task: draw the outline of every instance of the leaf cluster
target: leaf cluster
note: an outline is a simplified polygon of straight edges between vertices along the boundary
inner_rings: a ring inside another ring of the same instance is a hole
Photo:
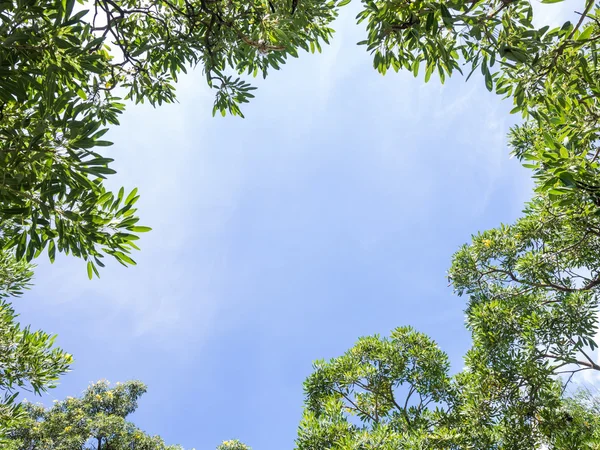
[[[0,252],[0,445],[2,445],[8,429],[20,425],[25,417],[23,406],[17,402],[17,397],[22,390],[39,394],[54,386],[60,375],[66,372],[73,360],[71,355],[54,346],[55,337],[42,331],[34,331],[29,327],[22,327],[17,321],[17,316],[7,299],[17,297],[28,287],[32,274],[30,266],[23,261],[18,262],[8,255]]]
[[[160,437],[147,435],[126,418],[137,409],[139,397],[146,392],[146,386],[138,381],[130,381],[111,388],[107,381],[100,381],[89,386],[80,398],[69,397],[65,400],[56,402],[49,408],[33,404],[26,404],[27,419],[21,426],[10,431],[9,450],[32,448],[43,450],[132,450],[181,450],[179,446],[167,446]]]

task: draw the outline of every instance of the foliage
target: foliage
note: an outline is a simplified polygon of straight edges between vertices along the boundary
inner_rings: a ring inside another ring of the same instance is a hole
[[[471,245],[464,246],[454,255],[450,278],[458,294],[470,296],[466,311],[466,324],[473,336],[473,345],[466,357],[466,365],[471,370],[467,383],[472,385],[469,402],[474,418],[501,417],[504,438],[523,443],[524,437],[541,440],[539,417],[560,407],[562,393],[575,374],[587,370],[600,371],[593,352],[599,347],[595,341],[598,317],[598,286],[600,282],[598,218],[595,207],[585,200],[585,193],[575,191],[563,195],[573,202],[569,208],[552,201],[550,193],[538,194],[529,204],[523,217],[513,225],[506,225],[474,235]],[[566,376],[562,386],[557,386],[556,375]]]
[[[111,255],[124,265],[136,264],[129,255],[141,233],[150,229],[139,226],[134,204],[139,197],[135,189],[129,194],[108,192],[102,183],[106,176],[116,172],[108,166],[114,160],[102,156],[99,149],[112,143],[102,139],[109,125],[116,125],[125,106],[117,92],[137,102],[149,101],[153,106],[174,100],[174,84],[179,74],[191,66],[201,65],[209,85],[216,89],[214,112],[241,114],[240,105],[252,97],[252,87],[233,73],[267,76],[269,69],[279,69],[289,55],[296,57],[298,48],[313,51],[320,50],[321,42],[327,42],[333,31],[327,26],[336,16],[335,2],[270,0],[266,2],[186,0],[97,0],[77,6],[74,0],[5,0],[0,3],[0,192],[0,233],[4,247],[29,262],[46,250],[53,261],[57,250],[88,260],[88,275],[98,274],[104,255]]]
[[[65,400],[57,402],[48,409],[40,405],[26,404],[28,415],[27,421],[18,428],[11,430],[7,450],[35,449],[42,450],[103,450],[178,450],[180,446],[167,446],[160,437],[148,435],[125,419],[137,409],[139,397],[146,392],[146,386],[138,381],[130,381],[111,388],[107,381],[101,381],[89,386],[80,398],[69,397]]]
[[[556,198],[573,189],[584,190],[593,200],[597,196],[598,152],[600,105],[600,74],[597,43],[600,38],[600,8],[594,8],[594,0],[586,0],[576,24],[565,22],[563,26],[552,29],[547,26],[536,28],[533,24],[533,10],[529,0],[502,0],[410,2],[396,1],[377,2],[364,0],[365,9],[358,16],[359,22],[367,20],[368,38],[362,42],[374,56],[374,65],[381,74],[391,68],[411,70],[417,76],[421,67],[425,69],[425,82],[436,71],[442,82],[456,71],[462,72],[465,67],[469,70],[467,80],[479,67],[487,88],[505,97],[511,97],[515,105],[512,113],[521,112],[525,122],[511,131],[511,145],[515,154],[534,169],[539,191],[548,192]]]
[[[20,390],[26,389],[38,394],[52,387],[60,375],[66,372],[73,358],[54,346],[55,337],[40,331],[33,331],[28,327],[22,328],[16,320],[16,315],[6,298],[20,295],[27,286],[31,278],[31,267],[23,261],[19,263],[5,254],[0,253],[0,443],[8,428],[18,425],[24,416],[23,408],[15,400]]]
[[[92,149],[111,144],[100,139],[107,131],[105,124],[115,124],[123,105],[103,87],[110,81],[111,67],[110,56],[89,25],[82,21],[80,13],[74,15],[60,2],[36,1],[32,2],[1,2],[0,7],[0,112],[0,177],[0,231],[5,249],[13,249],[17,258],[29,261],[47,249],[50,260],[54,260],[57,250],[89,260],[88,272],[97,271],[96,265],[102,266],[103,253],[111,254],[124,264],[134,263],[127,254],[135,246],[136,232],[146,231],[136,225],[138,220],[132,207],[137,197],[134,190],[126,199],[122,190],[117,197],[105,191],[101,180],[115,171],[107,167],[112,160],[104,157]]]
[[[361,338],[356,345],[343,355],[328,362],[319,361],[314,364],[314,373],[305,381],[306,407],[299,429],[297,448],[301,450],[318,450],[326,448],[361,449],[434,448],[442,439],[442,425],[447,418],[447,409],[453,397],[449,374],[449,362],[447,356],[426,336],[407,326],[393,331],[390,339],[377,336]]]
[[[467,369],[450,378],[448,357],[430,338],[408,327],[393,330],[390,340],[377,336],[362,338],[344,355],[329,362],[317,361],[314,372],[305,381],[306,398],[304,414],[298,430],[297,450],[335,449],[394,449],[403,448],[442,449],[457,448],[506,449],[537,448],[543,443],[556,450],[583,448],[573,444],[595,443],[600,430],[597,413],[599,398],[583,391],[574,397],[564,397],[561,382],[545,377],[542,384],[531,378],[539,376],[534,370],[527,386],[510,374],[492,370],[483,370],[477,364],[474,350],[466,357]],[[513,373],[526,373],[522,366]]]
[[[251,450],[251,448],[249,447],[237,440],[230,440],[226,441],[223,441],[217,448],[217,450]]]
[[[360,338],[356,344],[342,356],[314,363],[314,371],[305,382],[305,409],[298,431],[296,449],[303,450],[445,449],[515,449],[546,448],[554,450],[595,449],[600,441],[600,397],[586,390],[579,390],[572,396],[565,396],[560,382],[554,379],[538,398],[537,410],[532,412],[527,390],[522,391],[519,402],[509,394],[504,397],[506,405],[500,405],[499,392],[515,381],[490,370],[485,378],[468,357],[469,368],[452,377],[448,374],[449,366],[448,357],[431,339],[409,327],[402,327],[392,331],[390,338],[375,336]],[[241,450],[249,448],[238,441],[226,441],[216,450]]]
[[[10,297],[17,297],[23,294],[24,290],[30,286],[30,282],[33,275],[32,266],[24,261],[18,261],[10,255],[0,251],[0,299],[4,299]]]
[[[235,115],[242,115],[238,105],[253,97],[250,85],[239,78],[234,79],[228,72],[267,75],[269,69],[279,69],[289,56],[298,57],[297,48],[313,52],[320,49],[321,42],[328,42],[333,30],[327,27],[336,16],[335,1],[310,0],[298,1],[273,0],[256,2],[230,1],[137,0],[103,1],[94,1],[94,16],[90,21],[94,30],[98,32],[119,50],[119,60],[112,63],[116,72],[110,89],[119,82],[128,90],[127,97],[139,102],[148,99],[152,104],[172,101],[174,97],[173,83],[180,72],[186,72],[186,66],[202,65],[208,84],[217,90],[214,112],[229,112]]]
[[[569,22],[555,29],[533,26],[533,10],[528,0],[411,2],[366,2],[357,19],[367,21],[368,37],[363,43],[374,56],[374,66],[383,74],[390,68],[411,70],[416,77],[424,65],[426,82],[436,70],[442,80],[467,66],[470,76],[479,68],[488,89],[514,101],[513,113],[521,112],[524,122],[510,131],[511,152],[535,173],[536,195],[517,224],[480,233],[454,256],[449,277],[459,295],[468,294],[467,325],[473,335],[473,346],[465,358],[467,370],[457,378],[464,417],[478,418],[468,433],[491,448],[495,445],[510,448],[533,448],[545,439],[541,430],[542,413],[558,406],[564,387],[557,385],[556,376],[565,373],[571,375],[583,370],[600,370],[591,353],[598,347],[594,340],[597,327],[599,273],[597,222],[599,211],[598,160],[600,77],[597,42],[600,37],[600,8],[586,0],[575,25]]]
[[[105,190],[101,179],[115,171],[96,149],[111,143],[101,139],[109,124],[116,124],[124,105],[114,93],[124,92],[125,98],[159,104],[175,100],[173,81],[190,66],[201,65],[209,84],[218,92],[213,111],[242,115],[238,105],[252,97],[250,84],[229,73],[263,74],[280,67],[289,55],[297,57],[297,48],[313,51],[333,35],[329,25],[336,16],[338,7],[349,3],[321,0],[246,2],[163,0],[96,0],[90,4],[94,11],[75,11],[75,0],[37,0],[24,3],[6,0],[0,4],[0,111],[2,178],[0,199],[5,247],[15,249],[17,257],[31,260],[47,248],[51,260],[57,249],[87,259],[90,277],[103,263],[100,259],[107,253],[125,265],[134,263],[128,253],[136,248],[137,233],[149,230],[138,226],[133,206],[138,193],[113,195]],[[405,68],[417,75],[423,65],[426,82],[436,70],[442,80],[467,65],[472,74],[479,67],[489,89],[514,99],[516,112],[520,110],[528,121],[513,131],[515,152],[535,169],[541,188],[558,195],[572,188],[584,189],[594,198],[599,188],[594,180],[597,167],[598,69],[597,65],[598,9],[588,0],[577,24],[566,23],[562,28],[533,27],[533,13],[529,0],[504,0],[411,2],[395,1],[366,1],[358,19],[367,22],[368,38],[362,42],[374,55],[374,66],[381,72]]]
[[[546,420],[542,424],[542,432],[547,437],[545,443],[549,448],[564,449],[596,449],[600,440],[600,397],[587,389],[578,389],[573,396],[565,399],[561,407],[553,411],[545,411]]]
[[[576,203],[579,208],[568,210],[557,206],[546,196],[538,195],[527,207],[525,216],[512,225],[486,231],[475,236],[471,245],[465,246],[454,256],[450,277],[459,295],[466,294],[470,296],[467,312],[467,326],[473,330],[476,345],[485,348],[489,356],[510,358],[516,364],[524,365],[528,361],[549,360],[548,370],[564,369],[568,365],[574,365],[573,370],[600,369],[591,357],[591,352],[598,348],[594,338],[597,329],[598,289],[600,282],[600,261],[597,256],[600,249],[600,217],[583,200]]]

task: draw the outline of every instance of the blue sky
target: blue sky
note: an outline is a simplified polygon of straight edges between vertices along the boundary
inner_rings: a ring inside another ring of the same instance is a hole
[[[115,145],[108,150],[119,173],[110,180],[114,186],[139,187],[142,223],[155,229],[141,240],[142,251],[135,255],[138,266],[127,269],[114,263],[102,272],[102,279],[88,282],[84,262],[62,256],[54,265],[40,260],[33,290],[15,304],[23,322],[59,335],[58,343],[77,358],[72,370],[43,401],[79,394],[91,381],[105,378],[113,382],[139,378],[150,387],[133,419],[142,429],[189,448],[214,449],[223,439],[241,439],[257,450],[291,449],[302,408],[302,381],[311,372],[312,360],[340,355],[362,335],[385,334],[397,326],[410,325],[434,338],[451,357],[454,371],[462,369],[462,356],[470,344],[463,317],[464,300],[453,295],[445,276],[452,254],[475,232],[515,220],[531,192],[529,173],[508,156],[505,134],[515,118],[508,115],[510,104],[487,92],[477,76],[466,84],[459,76],[442,86],[434,79],[428,85],[406,73],[377,75],[365,50],[354,43],[363,38],[351,8],[341,15],[334,42],[319,55],[304,54],[264,81],[256,80],[258,97],[243,109],[248,118],[211,118],[212,95],[199,71],[192,72],[178,84],[179,103],[155,110],[148,106],[129,106],[120,127],[109,133]],[[545,18],[560,17],[560,6],[552,6]]]

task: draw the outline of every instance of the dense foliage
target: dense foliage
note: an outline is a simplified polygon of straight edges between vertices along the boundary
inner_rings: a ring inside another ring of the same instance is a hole
[[[182,447],[165,445],[161,437],[148,435],[125,419],[137,409],[139,397],[146,392],[146,385],[137,381],[118,383],[112,389],[106,381],[101,381],[89,386],[80,398],[71,398],[57,402],[50,408],[28,403],[25,404],[28,416],[21,426],[12,430],[6,450],[34,449],[46,450],[177,450]]]
[[[536,412],[530,413],[531,401],[502,397],[509,402],[499,408],[498,403],[506,387],[519,388],[510,377],[498,377],[492,372],[481,378],[480,369],[468,359],[468,369],[450,377],[447,355],[428,337],[406,326],[393,331],[390,339],[375,336],[362,338],[344,355],[328,362],[318,361],[305,383],[306,400],[304,414],[299,428],[296,449],[301,450],[334,449],[339,450],[394,449],[513,449],[548,448],[565,450],[597,445],[600,437],[600,417],[598,413],[598,397],[587,391],[579,391],[574,396],[563,398],[560,383],[555,380],[550,382]]]
[[[306,405],[298,436],[297,445],[298,450],[315,450],[329,448],[351,449],[366,448],[396,449],[401,448],[432,448],[440,440],[444,440],[442,429],[448,420],[448,408],[453,402],[453,389],[450,378],[448,357],[426,336],[408,327],[393,330],[390,339],[382,339],[377,336],[363,338],[344,355],[329,362],[319,361],[315,364],[315,372],[305,381]]]

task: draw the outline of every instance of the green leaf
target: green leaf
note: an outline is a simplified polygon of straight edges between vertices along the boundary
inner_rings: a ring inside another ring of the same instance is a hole
[[[565,188],[553,188],[555,189],[550,189],[548,192],[553,195],[563,195],[569,193],[569,191],[564,189]]]
[[[453,18],[449,11],[447,7],[442,3],[441,5],[440,3],[440,8],[443,22],[446,27],[452,27],[453,23]]]
[[[559,175],[560,180],[562,181],[565,186],[572,187],[576,187],[576,182],[574,177],[571,173],[565,172],[564,172]]]
[[[127,255],[125,253],[117,251],[114,251],[112,254],[118,261],[124,265],[126,265],[125,263],[132,265],[136,265],[137,263]]]
[[[138,192],[138,188],[134,188],[131,192],[127,197],[125,201],[125,204],[128,205],[132,204],[132,202],[136,196],[137,192]]]
[[[591,36],[593,29],[593,27],[591,26],[587,26],[580,34],[577,39],[579,41],[583,41],[588,40]]]
[[[565,159],[569,158],[569,153],[567,149],[563,146],[561,146],[559,152],[561,157]]]
[[[89,160],[85,161],[81,164],[86,165],[106,165],[111,163],[115,160],[111,158],[103,158],[99,157]]]
[[[493,89],[493,80],[491,75],[489,71],[487,69],[485,72],[485,83],[487,90],[491,92]]]
[[[133,232],[140,233],[148,232],[152,230],[152,228],[144,226],[132,226],[134,227],[129,227],[127,228],[128,230]]]
[[[48,246],[48,254],[50,262],[52,263],[56,260],[55,259],[56,248],[54,240],[50,240]]]
[[[117,173],[115,170],[107,167],[99,166],[93,166],[91,167],[83,167],[80,169],[83,173],[84,172],[96,175],[110,174],[114,174]]]
[[[425,83],[427,83],[429,81],[435,67],[434,65],[429,65],[426,70],[425,76],[424,79]]]
[[[94,142],[95,146],[105,147],[114,145],[113,144],[113,142],[101,140],[95,140]]]
[[[27,214],[31,211],[29,207],[22,207],[20,208],[4,208],[0,210],[0,214],[1,213],[5,215],[20,215]]]

